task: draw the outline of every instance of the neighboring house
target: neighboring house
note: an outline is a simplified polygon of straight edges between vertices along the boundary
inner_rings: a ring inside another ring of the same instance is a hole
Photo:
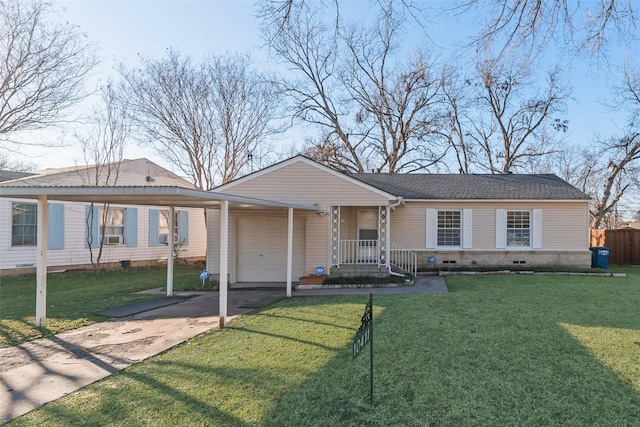
[[[322,266],[328,274],[343,274],[349,267],[367,265],[374,274],[391,270],[414,272],[416,268],[466,266],[589,266],[591,261],[589,246],[589,197],[554,175],[530,175],[508,174],[495,175],[379,174],[356,174],[339,172],[302,156],[297,156],[218,187],[214,192],[318,207],[318,211],[294,210],[292,239],[293,251],[292,267],[294,278],[315,273],[317,266]],[[282,210],[254,210],[230,209],[229,214],[229,252],[228,271],[230,282],[255,281],[285,281],[287,271],[288,221],[287,212]],[[208,210],[207,217],[209,233],[207,265],[213,274],[219,273],[220,235],[220,210]]]
[[[640,230],[640,222],[630,222],[621,227],[622,228],[636,229]]]
[[[169,208],[160,206],[91,204],[87,202],[49,201],[47,266],[49,270],[86,268],[91,265],[91,248],[95,259],[101,239],[104,243],[101,264],[106,266],[132,265],[155,264],[166,261],[168,256]],[[52,169],[26,174],[0,172],[4,184],[16,187],[45,186],[76,186],[80,188],[96,185],[113,187],[126,186],[175,186],[194,188],[189,182],[146,159],[123,160],[118,165],[92,166]],[[32,271],[37,262],[36,231],[37,203],[32,199],[14,199],[2,197],[0,201],[0,270],[3,274]],[[174,237],[178,243],[179,257],[187,260],[200,260],[205,258],[206,248],[204,210],[200,208],[175,208]],[[110,169],[111,176],[107,182],[105,167]],[[113,184],[114,175],[117,169],[118,180]]]

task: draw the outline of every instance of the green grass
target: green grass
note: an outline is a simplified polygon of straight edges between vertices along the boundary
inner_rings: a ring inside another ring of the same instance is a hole
[[[61,425],[164,426],[183,425],[240,426],[638,426],[640,412],[640,267],[629,267],[626,278],[570,276],[448,276],[449,295],[375,296],[375,408],[368,407],[368,351],[352,361],[350,344],[368,297],[325,297],[288,299],[234,320],[228,329],[211,331],[165,353],[69,395],[15,420],[10,425]]]
[[[0,277],[0,347],[6,347],[97,322],[107,320],[107,318],[95,315],[95,311],[136,301],[161,297],[161,295],[141,295],[134,292],[161,287],[166,288],[166,268],[133,268],[129,269],[104,271],[97,273],[90,271],[83,271],[49,274],[47,281],[47,319],[45,328],[35,327],[36,281],[35,275],[9,276]],[[178,290],[200,286],[199,273],[195,268],[177,267],[174,271],[174,290]]]

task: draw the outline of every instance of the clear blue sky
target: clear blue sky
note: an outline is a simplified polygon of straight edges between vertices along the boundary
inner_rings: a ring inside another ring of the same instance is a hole
[[[258,64],[269,68],[260,38],[253,1],[230,1],[216,0],[182,1],[132,0],[122,1],[86,0],[58,1],[54,3],[62,9],[62,17],[68,21],[79,26],[96,45],[100,47],[101,64],[96,70],[94,82],[112,72],[115,63],[124,62],[130,65],[136,65],[138,54],[162,56],[169,46],[196,58],[209,52],[239,51],[252,53]],[[573,100],[569,102],[567,117],[570,121],[569,143],[589,143],[595,133],[606,135],[625,124],[624,116],[614,114],[600,103],[608,101],[609,91],[607,77],[612,74],[604,70],[595,70],[595,74],[579,64],[572,73],[570,84],[574,89]],[[78,163],[83,163],[81,152],[76,145],[62,149],[43,150],[39,148],[25,151],[32,156],[30,160],[40,168],[69,166]],[[429,32],[430,38],[444,49],[440,54],[444,59],[452,51],[453,47],[469,29],[467,23],[463,24],[438,18]],[[147,149],[130,146],[125,153],[126,158],[146,157],[167,167]],[[354,12],[367,9],[369,4],[363,1],[349,1],[341,4]],[[300,134],[292,134],[284,138],[291,139],[299,138]],[[290,146],[297,141],[284,141],[282,146]],[[51,138],[46,134],[41,134],[39,138]],[[67,135],[65,141],[72,141],[71,135]]]

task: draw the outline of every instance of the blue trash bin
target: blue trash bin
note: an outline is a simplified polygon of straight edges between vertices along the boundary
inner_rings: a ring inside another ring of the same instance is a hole
[[[591,247],[592,255],[592,261],[591,268],[597,268],[608,269],[608,261],[610,253],[610,249],[606,247]]]

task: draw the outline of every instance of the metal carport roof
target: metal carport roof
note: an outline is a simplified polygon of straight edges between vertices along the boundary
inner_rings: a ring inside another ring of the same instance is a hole
[[[47,204],[49,200],[78,202],[135,205],[167,206],[172,210],[176,207],[187,207],[221,209],[220,240],[220,322],[223,327],[226,323],[227,309],[228,226],[228,208],[239,209],[280,210],[288,209],[287,296],[291,296],[293,213],[294,209],[305,210],[317,210],[317,206],[294,204],[232,195],[176,186],[43,186],[13,185],[9,182],[5,185],[0,184],[0,197],[20,199],[38,199],[38,234],[37,238],[38,258],[36,277],[37,282],[36,303],[36,322],[38,326],[44,326],[46,318],[46,290],[47,268],[46,262],[47,246]],[[171,297],[173,290],[173,237],[170,232],[169,237],[167,277],[167,295]]]

